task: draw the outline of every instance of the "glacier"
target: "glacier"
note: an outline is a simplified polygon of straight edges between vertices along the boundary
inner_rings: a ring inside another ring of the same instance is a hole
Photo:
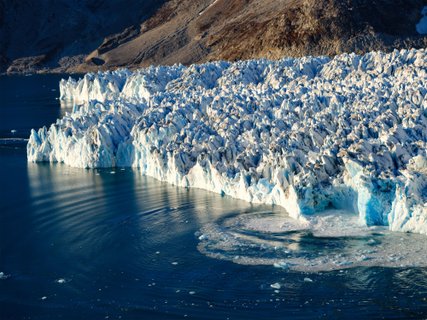
[[[275,204],[286,209],[290,216],[301,221],[308,221],[306,217],[332,208],[351,211],[367,226],[384,225],[391,230],[427,234],[427,51],[411,49],[388,53],[372,52],[364,55],[344,54],[332,58],[324,57],[285,58],[274,62],[266,59],[231,62],[220,61],[188,66],[181,65],[150,67],[134,71],[120,70],[87,74],[79,80],[69,79],[60,81],[60,100],[74,105],[71,111],[48,128],[32,130],[27,146],[27,157],[29,162],[61,162],[70,166],[86,168],[107,167],[136,167],[143,174],[180,186],[200,188],[255,203]]]

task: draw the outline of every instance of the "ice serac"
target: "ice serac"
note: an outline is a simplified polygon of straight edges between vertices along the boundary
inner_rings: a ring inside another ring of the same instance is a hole
[[[389,53],[373,52],[365,55],[345,54],[332,59],[325,57],[308,57],[297,59],[240,61],[235,63],[217,62],[190,66],[152,67],[133,72],[125,70],[87,75],[77,81],[72,79],[60,81],[61,98],[74,101],[73,111],[48,128],[32,131],[27,151],[29,161],[56,161],[79,167],[134,166],[146,175],[181,186],[200,188],[257,203],[276,204],[285,207],[292,217],[301,218],[331,208],[352,210],[368,225],[388,225],[391,230],[427,233],[427,50],[408,50]]]
[[[87,74],[81,79],[77,81],[70,77],[68,80],[62,79],[60,82],[60,99],[64,101],[69,101],[76,104],[80,104],[91,101],[96,101],[103,102],[107,100],[115,100],[120,94],[127,79],[132,74],[127,70],[119,70],[117,71],[94,74]]]

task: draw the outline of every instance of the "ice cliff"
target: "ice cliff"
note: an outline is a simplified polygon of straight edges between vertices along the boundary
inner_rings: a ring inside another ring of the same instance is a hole
[[[28,161],[62,162],[68,165],[87,168],[121,166],[136,166],[142,173],[180,186],[200,188],[257,203],[277,204],[285,208],[292,217],[299,218],[330,208],[346,209],[358,214],[367,225],[387,225],[392,230],[427,233],[427,50],[408,50],[389,53],[374,52],[365,55],[345,54],[332,59],[325,57],[309,57],[276,61],[259,60],[233,62],[217,62],[190,66],[152,67],[133,72],[126,70],[85,75],[81,80],[62,80],[60,84],[61,100],[69,100],[74,104],[73,111],[47,128],[32,130],[27,149]]]

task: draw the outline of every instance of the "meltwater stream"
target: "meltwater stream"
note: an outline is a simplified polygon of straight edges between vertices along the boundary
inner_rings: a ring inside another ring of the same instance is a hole
[[[34,76],[28,77],[0,78],[3,95],[0,105],[0,178],[0,319],[231,319],[382,318],[422,318],[427,316],[427,237],[423,236],[389,232],[380,228],[368,229],[359,225],[356,218],[344,212],[328,212],[310,219],[309,224],[302,224],[289,218],[284,211],[277,207],[254,205],[200,190],[178,188],[140,175],[138,171],[127,168],[93,170],[77,169],[58,164],[28,164],[25,155],[25,140],[31,128],[53,122],[62,112],[55,100],[58,76]]]

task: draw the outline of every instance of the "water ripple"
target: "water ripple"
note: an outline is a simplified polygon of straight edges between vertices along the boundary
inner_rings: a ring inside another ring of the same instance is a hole
[[[357,216],[341,211],[330,211],[307,218],[309,223],[296,221],[285,215],[280,216],[267,212],[261,212],[230,217],[210,223],[204,226],[198,234],[199,241],[198,250],[209,257],[226,260],[245,265],[270,265],[283,270],[293,270],[307,272],[316,272],[361,267],[427,267],[427,256],[422,253],[427,251],[427,238],[422,235],[391,232],[382,227],[367,227],[360,224]]]

